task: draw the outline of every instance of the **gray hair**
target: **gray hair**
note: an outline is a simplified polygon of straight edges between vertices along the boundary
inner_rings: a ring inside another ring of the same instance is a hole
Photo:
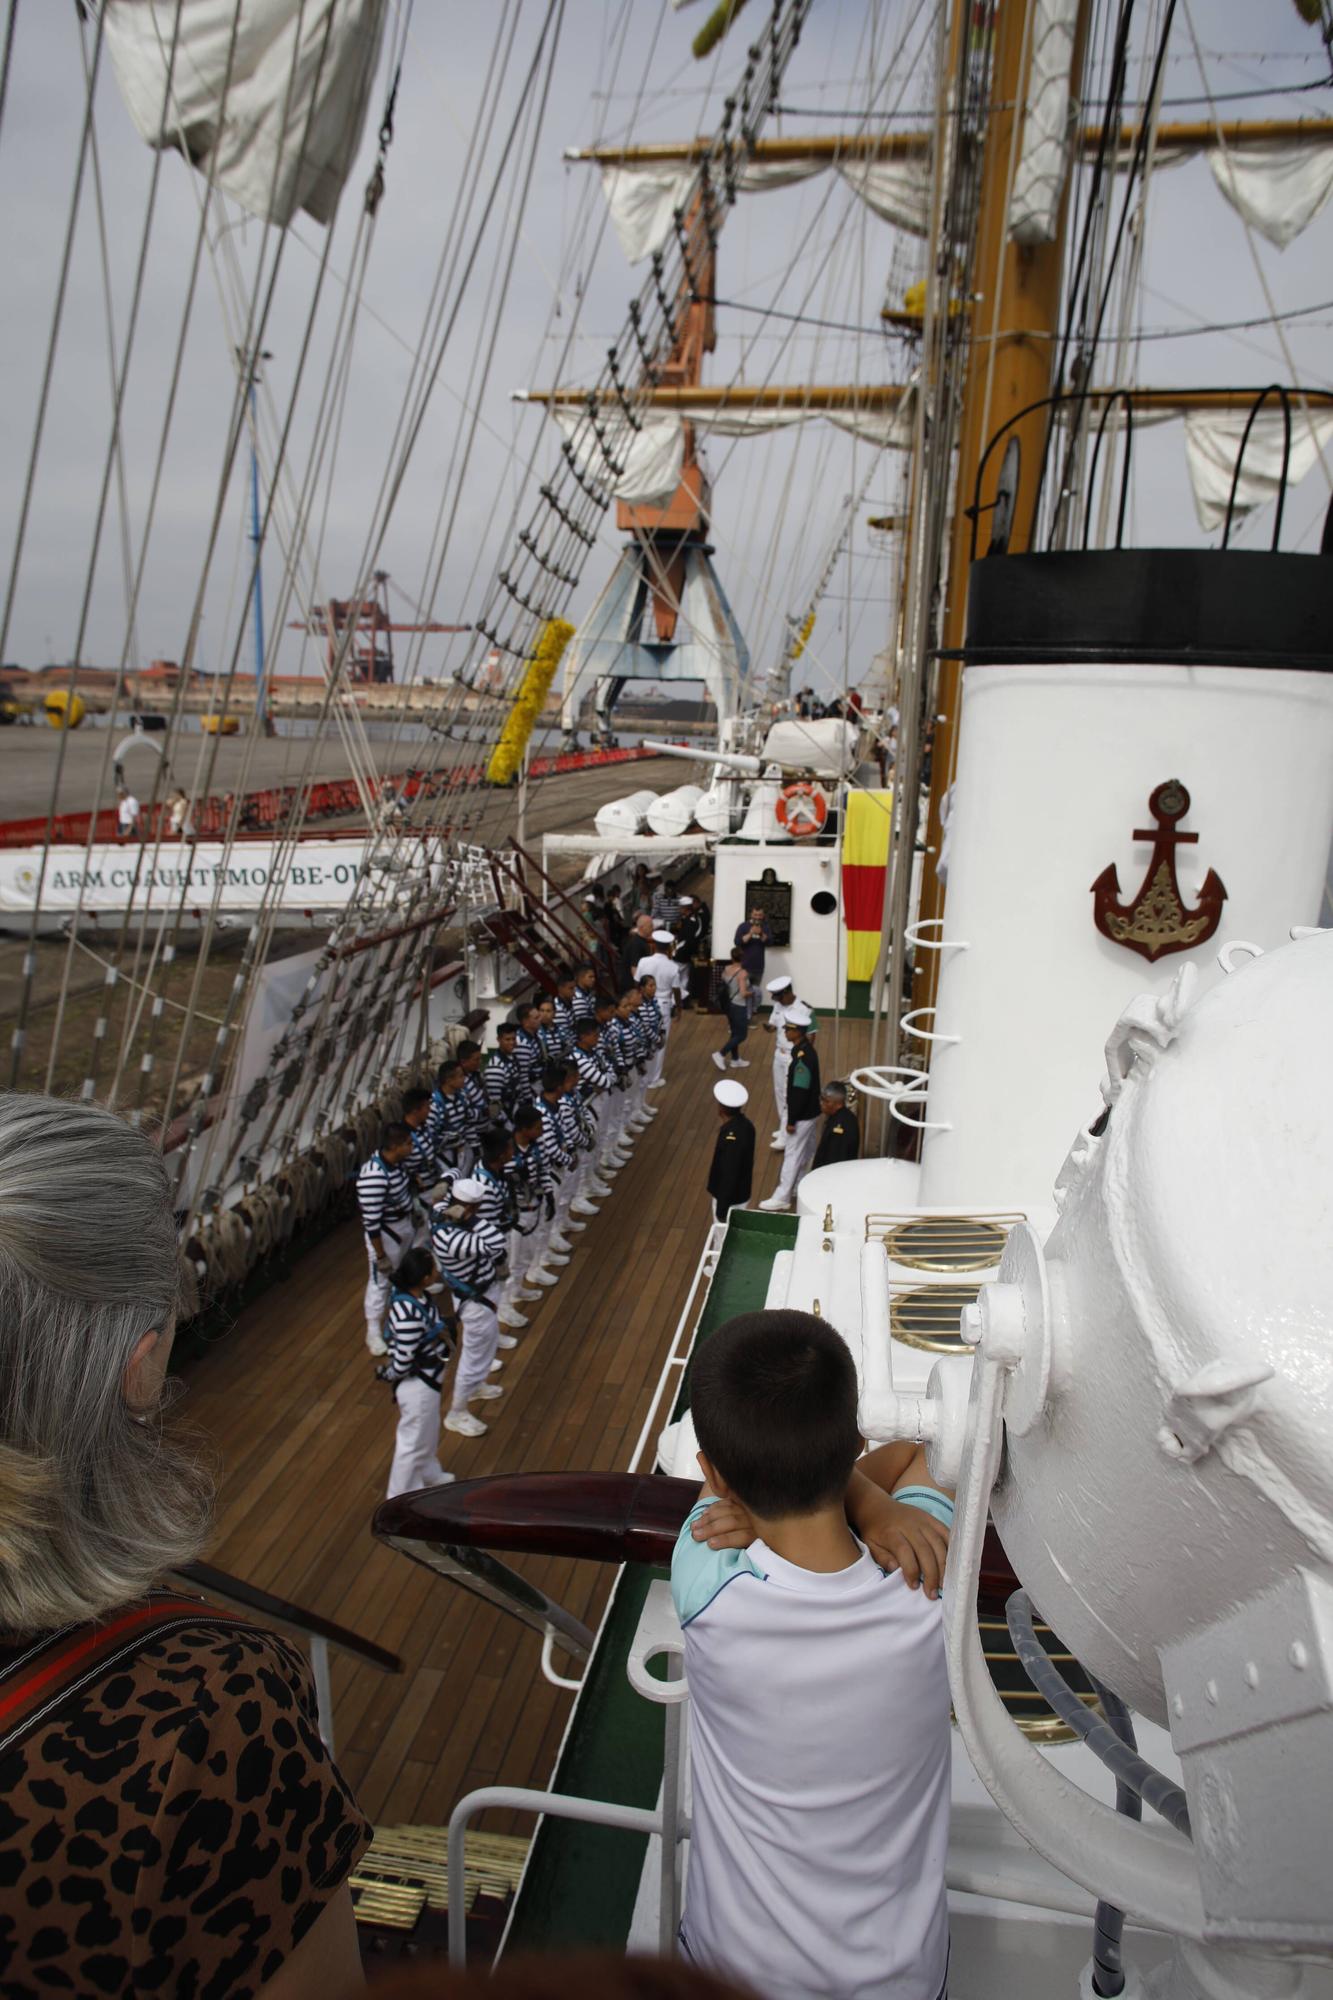
[[[822,1094],[833,1098],[843,1103],[847,1102],[848,1092],[847,1085],[839,1080],[832,1080],[823,1084],[822,1089]]]
[[[125,1402],[124,1373],[138,1341],[151,1330],[168,1335],[191,1294],[178,1248],[169,1179],[160,1154],[148,1138],[102,1107],[31,1094],[0,1093],[0,1632],[29,1632],[99,1615],[138,1597],[170,1570],[200,1554],[211,1521],[212,1481],[198,1458],[164,1429],[163,1408],[135,1412]]]

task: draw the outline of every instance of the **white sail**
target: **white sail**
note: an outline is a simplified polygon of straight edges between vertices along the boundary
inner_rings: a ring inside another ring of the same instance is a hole
[[[104,33],[122,95],[138,131],[151,144],[176,146],[190,163],[250,213],[284,227],[302,208],[322,224],[330,221],[360,143],[367,101],[378,58],[386,0],[186,0],[105,0]]]

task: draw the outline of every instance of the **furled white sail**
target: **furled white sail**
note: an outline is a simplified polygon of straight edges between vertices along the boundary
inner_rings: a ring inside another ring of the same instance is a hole
[[[1074,127],[1074,103],[1070,93],[1078,0],[1037,0],[1031,15],[1032,53],[1020,148],[1015,168],[1008,217],[1008,232],[1017,243],[1030,246],[1055,240]]]
[[[1308,143],[1247,141],[1244,145],[1215,146],[1209,150],[1209,165],[1219,190],[1246,221],[1279,248],[1284,248],[1321,212],[1333,191],[1333,148],[1325,139]]]
[[[323,224],[330,221],[359,146],[380,44],[386,0],[184,0],[105,0],[105,36],[123,98],[137,129],[151,145],[170,144],[250,213],[284,227],[302,208]]]
[[[621,471],[611,477],[607,457],[583,410],[554,406],[551,411],[569,443],[581,470],[628,505],[663,504],[675,490],[684,460],[684,423],[689,420],[700,434],[730,437],[771,433],[811,422],[827,422],[875,446],[908,448],[913,440],[909,397],[892,410],[807,408],[796,401],[786,408],[721,407],[709,402],[676,405],[670,412],[646,412],[636,431],[621,414],[602,408],[597,426]]]
[[[737,170],[738,191],[749,194],[787,187],[833,170],[877,216],[913,233],[924,234],[928,226],[930,197],[929,162],[923,159],[833,159],[822,154],[778,161],[750,161]],[[697,169],[690,161],[646,161],[604,166],[602,172],[603,188],[617,236],[628,262],[636,264],[664,245],[672,233],[674,212],[687,206]]]
[[[1215,532],[1225,521],[1237,458],[1247,421],[1247,412],[1194,412],[1185,417],[1187,457],[1198,519],[1205,532]],[[1284,421],[1281,409],[1264,407],[1251,427],[1237,484],[1233,518],[1238,519],[1277,496],[1282,482],[1284,454]],[[1296,486],[1312,468],[1320,454],[1333,447],[1333,412],[1324,407],[1306,411],[1296,406],[1291,413],[1291,448],[1287,474],[1288,487]]]

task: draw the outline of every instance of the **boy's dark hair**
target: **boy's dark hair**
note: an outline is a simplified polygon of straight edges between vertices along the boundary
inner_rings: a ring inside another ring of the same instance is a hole
[[[475,1040],[469,1038],[461,1041],[457,1047],[456,1056],[460,1064],[464,1060],[476,1054],[481,1052],[481,1044]]]
[[[856,1370],[846,1344],[826,1321],[797,1310],[744,1313],[730,1320],[704,1341],[691,1364],[690,1406],[700,1448],[741,1502],[759,1515],[770,1518],[811,1513],[843,1495],[861,1446],[857,1420]]]
[[[489,1126],[483,1130],[480,1136],[480,1148],[482,1161],[489,1166],[499,1159],[510,1143],[510,1134],[503,1127]]]
[[[395,1282],[401,1290],[411,1290],[422,1283],[428,1276],[433,1267],[434,1261],[431,1251],[423,1247],[416,1247],[408,1250],[400,1260],[395,1271]]]
[[[529,1100],[524,1100],[516,1106],[513,1116],[513,1130],[517,1132],[529,1130],[540,1123],[542,1114],[539,1108]]]
[[[576,1025],[575,1032],[576,1040],[581,1040],[585,1032],[596,1035],[600,1032],[594,1017],[584,1016]]]
[[[513,1019],[507,1019],[498,1025],[496,1032],[498,1042],[499,1038],[505,1036],[515,1036],[518,1031],[518,1022]]]
[[[462,1066],[456,1057],[451,1057],[441,1062],[437,1071],[437,1079],[441,1084],[451,1075],[459,1071]]]
[[[390,1121],[383,1126],[380,1134],[379,1149],[381,1153],[411,1142],[413,1136],[410,1128],[399,1121]]]
[[[430,1101],[431,1093],[428,1089],[416,1086],[406,1089],[403,1098],[403,1107],[405,1113],[416,1110]]]
[[[595,968],[590,961],[584,960],[575,965],[573,969],[573,976],[576,980],[584,974],[595,972]]]
[[[515,1019],[520,1026],[534,1013],[538,1011],[536,1003],[529,1001],[520,1005],[516,1011]]]
[[[562,1090],[568,1075],[568,1067],[562,1062],[549,1062],[543,1066],[541,1081],[543,1091],[553,1093]]]

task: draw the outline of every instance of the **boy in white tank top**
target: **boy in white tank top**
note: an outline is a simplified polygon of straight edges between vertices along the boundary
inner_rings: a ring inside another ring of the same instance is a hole
[[[778,2000],[940,2000],[947,1982],[948,1932],[945,1880],[950,1788],[950,1726],[940,1589],[953,1502],[929,1480],[919,1447],[889,1445],[859,1461],[856,1373],[847,1346],[826,1321],[796,1311],[741,1315],[707,1338],[692,1362],[691,1407],[706,1484],[673,1552],[672,1591],[684,1631],[693,1796],[691,1844],[680,1941],[684,1955]]]

